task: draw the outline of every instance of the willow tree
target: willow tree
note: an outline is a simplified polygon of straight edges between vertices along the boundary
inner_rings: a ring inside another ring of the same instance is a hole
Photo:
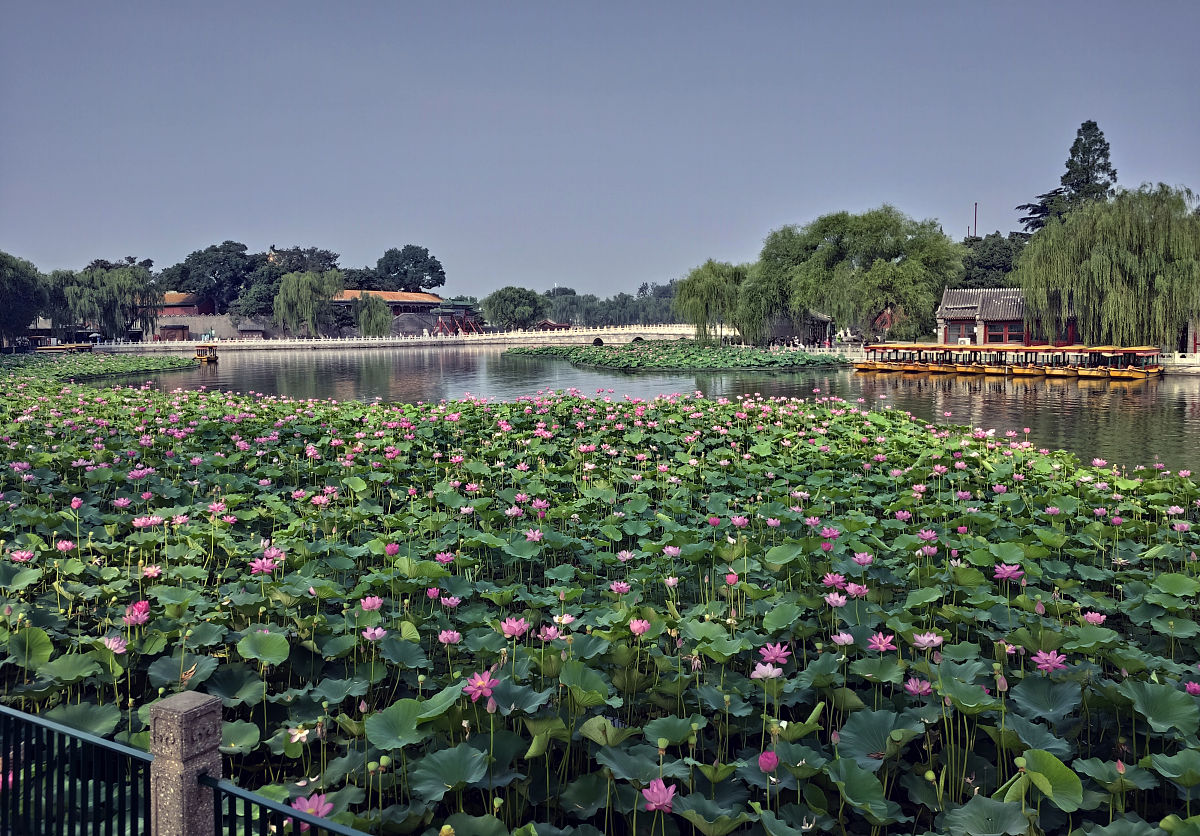
[[[54,271],[46,280],[49,299],[48,309],[55,333],[66,334],[79,327],[96,329],[107,336],[124,338],[129,330],[137,326],[146,334],[154,330],[164,296],[163,290],[147,265],[134,263],[120,264],[106,263],[110,266],[91,266],[78,272],[63,270]]]
[[[322,272],[309,271],[289,273],[281,277],[279,290],[274,299],[274,319],[289,331],[295,334],[303,325],[310,336],[316,336],[332,320],[332,307],[329,301],[343,289],[343,278],[340,270],[329,270]]]
[[[1041,325],[1041,333],[1060,333],[1069,317],[1075,316],[1079,338],[1089,344],[1143,345],[1174,345],[1190,319],[1200,314],[1200,217],[1193,211],[1196,200],[1192,192],[1160,184],[1119,192],[1112,200],[1092,202],[1075,210],[1060,222],[1052,221],[1033,236],[1019,260],[1015,275],[1024,292],[1027,326]]]
[[[364,336],[385,336],[390,333],[393,319],[390,307],[381,297],[368,293],[360,293],[354,300],[352,304],[352,314],[360,334]]]
[[[831,315],[839,326],[852,326],[874,336],[888,333],[900,337],[914,337],[934,330],[934,311],[943,289],[961,273],[964,248],[949,239],[934,220],[916,221],[887,205],[858,215],[843,212],[827,215],[798,230],[801,237],[807,240],[809,254],[790,269],[790,306],[797,316],[811,309]]]
[[[712,331],[721,332],[725,323],[733,321],[737,307],[739,289],[746,276],[747,267],[718,262],[711,259],[694,269],[678,283],[673,304],[678,314],[687,322],[696,328],[696,339],[707,342]]]

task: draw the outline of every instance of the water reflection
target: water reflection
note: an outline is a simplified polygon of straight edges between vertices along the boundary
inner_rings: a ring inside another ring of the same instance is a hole
[[[1070,449],[1089,460],[1096,456],[1128,464],[1163,462],[1169,467],[1200,467],[1200,377],[1172,377],[1147,381],[1120,381],[940,375],[859,374],[846,370],[791,373],[750,372],[681,374],[631,374],[576,368],[562,361],[504,355],[503,349],[446,347],[349,351],[224,352],[217,365],[162,375],[154,384],[161,389],[206,387],[295,397],[412,402],[456,398],[467,394],[505,400],[539,391],[576,388],[588,394],[611,389],[614,397],[652,397],[656,394],[701,391],[713,397],[757,393],[767,396],[814,396],[814,392],[891,405],[932,421],[962,423],[1004,430],[1030,428],[1030,439],[1039,446]]]

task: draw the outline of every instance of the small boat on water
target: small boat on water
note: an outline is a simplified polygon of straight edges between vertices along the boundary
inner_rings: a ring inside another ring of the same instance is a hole
[[[1151,346],[1122,347],[1112,346],[1029,346],[1009,344],[949,345],[926,343],[884,343],[865,346],[866,359],[854,364],[856,370],[864,372],[903,372],[913,374],[961,374],[1030,377],[1124,380],[1143,380],[1163,374],[1161,349]]]
[[[202,364],[213,364],[217,363],[217,357],[216,346],[212,344],[201,344],[196,347],[195,360]]]

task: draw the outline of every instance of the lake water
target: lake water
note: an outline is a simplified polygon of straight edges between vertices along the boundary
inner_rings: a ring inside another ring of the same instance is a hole
[[[634,374],[575,368],[566,361],[505,355],[502,348],[444,348],[223,352],[217,365],[159,375],[153,384],[161,390],[209,388],[295,397],[414,402],[457,398],[466,394],[506,400],[544,390],[577,389],[591,396],[601,389],[615,397],[652,397],[658,394],[702,392],[712,397],[757,393],[767,396],[814,397],[814,392],[893,405],[929,421],[961,423],[1003,431],[1030,427],[1030,439],[1039,447],[1070,449],[1088,461],[1095,456],[1128,465],[1162,463],[1171,468],[1200,469],[1200,376],[1168,377],[1156,380],[1119,382],[953,376],[858,374],[849,369],[796,373],[745,372],[677,374]]]

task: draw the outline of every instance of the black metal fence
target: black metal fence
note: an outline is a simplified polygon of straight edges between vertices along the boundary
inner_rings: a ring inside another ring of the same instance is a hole
[[[150,789],[151,754],[0,705],[0,835],[9,836],[151,836]]]
[[[214,817],[215,833],[233,836],[265,836],[275,834],[307,832],[311,836],[366,836],[362,832],[304,812],[245,790],[230,782],[203,775],[199,779],[201,784],[213,790]]]

